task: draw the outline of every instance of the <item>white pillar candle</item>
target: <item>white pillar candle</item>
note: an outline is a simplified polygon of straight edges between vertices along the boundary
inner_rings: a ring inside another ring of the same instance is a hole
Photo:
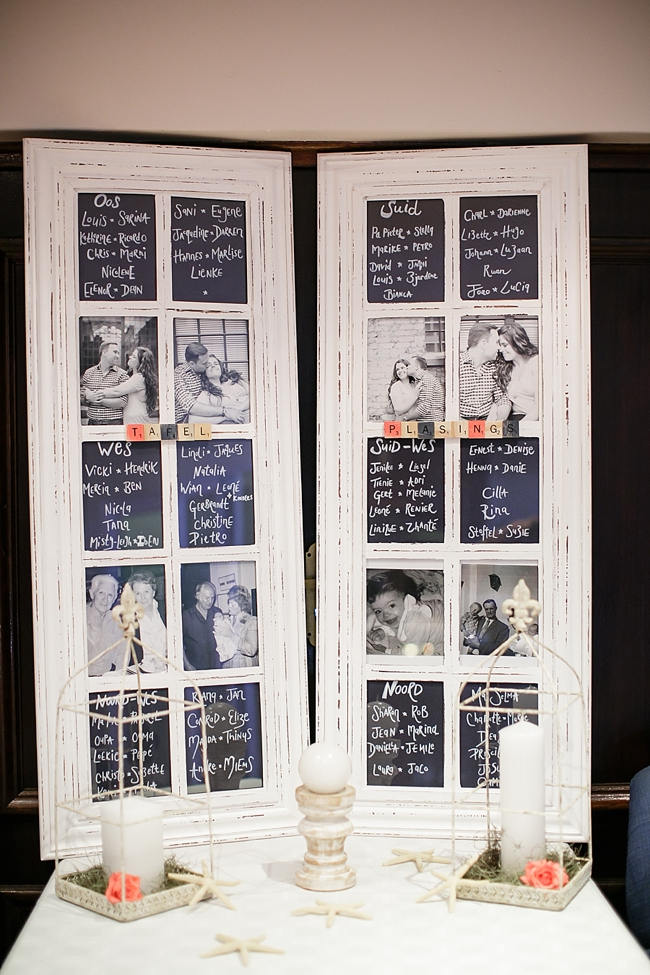
[[[543,858],[546,850],[545,836],[544,739],[543,729],[527,721],[520,721],[501,730],[499,762],[501,823],[501,866],[504,873],[520,874],[528,861]]]
[[[151,892],[160,882],[164,869],[162,810],[158,804],[142,797],[125,797],[122,801],[118,799],[102,803],[101,814],[101,828],[103,863],[104,869],[109,875],[115,872],[131,874],[140,878],[140,888],[143,894]]]

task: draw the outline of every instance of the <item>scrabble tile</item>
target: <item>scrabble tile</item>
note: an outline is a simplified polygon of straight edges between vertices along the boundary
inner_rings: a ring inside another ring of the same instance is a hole
[[[503,422],[503,436],[509,438],[515,438],[519,436],[519,420],[515,419],[508,419]]]
[[[153,441],[161,439],[160,424],[144,424],[144,439],[147,441]]]
[[[195,440],[195,424],[177,424],[177,440]]]
[[[145,437],[145,429],[143,424],[126,424],[126,439],[129,441],[144,441]]]
[[[401,434],[402,438],[418,438],[418,421],[407,421],[406,422],[402,422],[401,427],[402,427]]]
[[[485,434],[485,420],[468,420],[468,438],[484,438]]]
[[[469,429],[467,420],[454,420],[452,423],[452,437],[457,438],[464,439],[468,438]]]
[[[503,421],[499,420],[493,421],[485,421],[485,438],[503,438]]]
[[[402,424],[398,421],[384,421],[384,437],[400,437]]]
[[[417,434],[418,438],[423,438],[430,439],[435,437],[435,425],[433,421],[423,421],[417,423]]]
[[[166,423],[168,424],[161,424],[160,427],[161,440],[176,440],[177,436],[177,426],[174,422],[174,424]]]
[[[212,435],[212,425],[209,423],[198,423],[194,425],[194,439],[199,440],[210,440]]]
[[[434,434],[435,438],[447,438],[452,437],[452,421],[445,420],[443,421],[436,421],[434,425]]]

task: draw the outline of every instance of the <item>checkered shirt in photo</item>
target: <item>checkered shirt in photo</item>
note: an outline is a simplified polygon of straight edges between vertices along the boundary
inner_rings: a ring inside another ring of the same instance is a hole
[[[505,398],[505,394],[499,386],[496,377],[496,363],[492,361],[486,362],[476,370],[468,350],[460,354],[459,383],[460,400],[459,405],[460,418],[469,419],[482,419],[487,416],[492,406]]]
[[[107,391],[129,378],[128,373],[119,366],[113,366],[104,374],[98,364],[87,369],[84,373],[81,380],[81,390],[83,398],[86,391]],[[101,403],[87,403],[87,415],[89,424],[96,425],[123,424],[123,409],[127,402],[127,395],[118,398],[122,406],[118,408],[106,406]]]

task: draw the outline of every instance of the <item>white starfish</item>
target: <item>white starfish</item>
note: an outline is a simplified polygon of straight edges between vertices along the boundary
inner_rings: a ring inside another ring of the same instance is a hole
[[[238,952],[243,965],[248,966],[249,962],[249,952],[253,952],[283,954],[284,950],[261,944],[265,939],[265,935],[247,939],[236,939],[228,935],[218,934],[215,937],[221,944],[207,952],[200,955],[201,958],[208,958],[231,953]]]
[[[333,925],[336,915],[360,919],[371,920],[370,916],[359,911],[358,909],[363,906],[363,903],[340,905],[316,899],[316,906],[295,909],[291,912],[293,916],[302,916],[310,914],[327,916],[326,927],[330,927]]]
[[[435,895],[441,896],[445,889],[448,889],[448,907],[451,912],[454,909],[456,901],[456,892],[458,882],[476,861],[481,854],[480,853],[465,861],[453,871],[448,874],[443,874],[433,870],[429,871],[437,878],[439,882],[435,887],[425,892],[417,901],[417,903],[425,902]]]
[[[440,864],[450,864],[451,860],[447,857],[436,857],[434,849],[418,851],[412,851],[396,848],[391,850],[395,858],[384,862],[383,866],[398,865],[404,863],[411,862],[415,863],[418,873],[423,871],[425,864],[437,863]]]
[[[232,881],[218,880],[212,876],[206,862],[202,862],[203,873],[199,873],[191,871],[180,873],[169,873],[167,878],[181,883],[198,885],[199,888],[190,901],[188,906],[190,909],[196,906],[199,902],[207,897],[217,897],[228,909],[235,910],[234,906],[230,900],[220,888],[238,885],[239,881]]]

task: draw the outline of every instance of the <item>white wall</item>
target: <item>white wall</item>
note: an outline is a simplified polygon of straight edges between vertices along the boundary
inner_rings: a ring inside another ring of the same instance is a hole
[[[0,0],[0,139],[57,131],[147,133],[212,138],[268,140],[353,140],[571,137],[583,141],[650,141],[649,70],[650,3],[642,0],[191,0]]]

